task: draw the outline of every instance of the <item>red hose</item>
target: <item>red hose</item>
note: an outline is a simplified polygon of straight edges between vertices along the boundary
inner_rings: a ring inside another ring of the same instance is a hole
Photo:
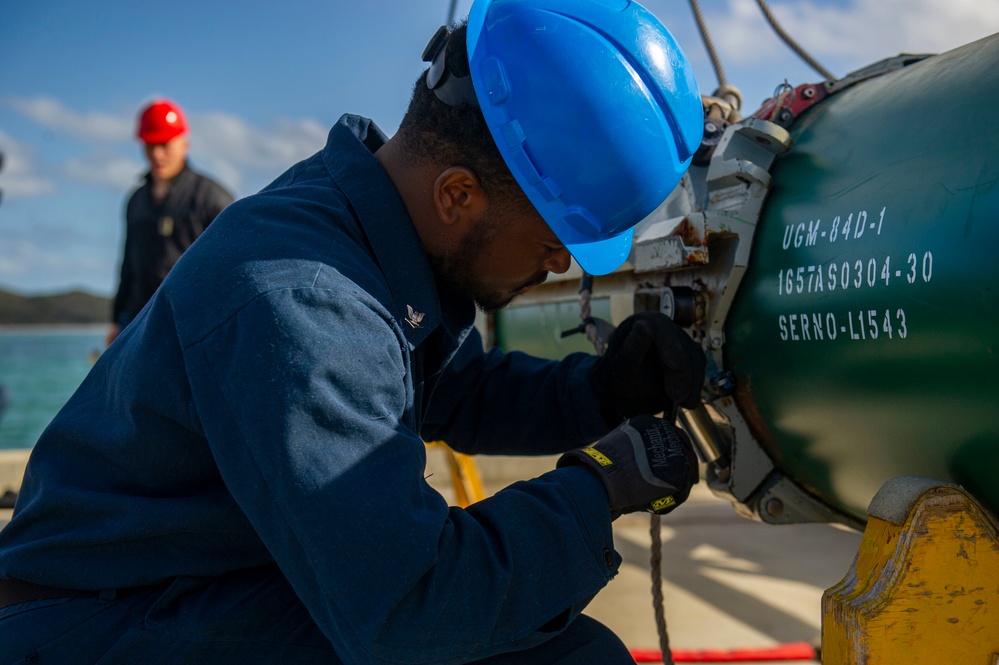
[[[672,654],[674,662],[707,663],[783,661],[818,661],[818,655],[814,646],[806,642],[794,642],[771,647],[753,648],[742,648],[726,650],[707,649],[703,650],[693,650],[673,649]],[[637,663],[663,663],[662,652],[656,649],[631,649],[630,653]]]

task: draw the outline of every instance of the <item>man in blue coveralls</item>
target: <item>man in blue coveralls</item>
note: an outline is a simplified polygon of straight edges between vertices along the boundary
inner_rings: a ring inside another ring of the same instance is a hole
[[[618,570],[611,529],[615,516],[639,510],[667,512],[684,500],[696,479],[697,461],[683,433],[653,415],[671,404],[696,405],[705,363],[700,347],[662,315],[643,313],[622,321],[601,358],[578,353],[556,362],[484,348],[473,324],[475,306],[494,311],[576,259],[589,273],[610,273],[628,257],[633,227],[675,187],[700,139],[703,110],[688,65],[666,29],[642,7],[620,0],[476,0],[466,26],[438,33],[423,56],[428,62],[398,133],[389,141],[370,120],[345,114],[331,130],[327,145],[260,192],[228,207],[180,260],[150,303],[107,351],[34,447],[12,520],[0,534],[0,663],[490,663],[632,663],[627,649],[608,629],[580,612]],[[435,438],[467,453],[562,454],[555,469],[463,509],[452,507],[425,482],[425,441]]]

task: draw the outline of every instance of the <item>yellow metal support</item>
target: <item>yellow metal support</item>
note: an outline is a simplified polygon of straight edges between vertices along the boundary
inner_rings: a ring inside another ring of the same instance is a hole
[[[827,665],[999,665],[999,541],[996,524],[976,500],[960,488],[921,478],[895,478],[880,489],[868,510],[869,520],[856,557],[844,580],[824,593],[822,600],[822,664]]]
[[[438,441],[425,444],[430,448],[439,448],[444,451],[450,473],[455,494],[455,505],[463,508],[486,497],[484,486],[474,460],[471,456],[456,452],[442,442]]]

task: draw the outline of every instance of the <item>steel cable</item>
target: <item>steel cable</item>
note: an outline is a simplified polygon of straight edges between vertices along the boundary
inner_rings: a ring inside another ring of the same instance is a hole
[[[650,523],[651,551],[650,559],[653,605],[661,654],[664,665],[675,665],[670,648],[665,616],[661,562],[661,515],[652,514]],[[593,276],[584,272],[580,282],[579,297],[580,319],[586,335],[593,346],[597,355],[603,355],[607,344],[602,338],[592,318],[591,307]],[[675,423],[676,412],[671,413]]]
[[[827,80],[835,80],[836,77],[815,60],[799,45],[787,34],[777,22],[765,0],[756,0],[762,12],[774,31],[785,43],[791,49],[817,72]]]
[[[701,12],[699,4],[699,0],[690,0],[690,5],[698,28],[719,82],[719,88],[723,88],[727,85],[727,81],[722,64],[718,56],[708,32],[706,23]]]

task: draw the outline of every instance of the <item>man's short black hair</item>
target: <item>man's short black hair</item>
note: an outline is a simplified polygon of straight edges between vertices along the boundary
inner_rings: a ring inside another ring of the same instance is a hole
[[[480,109],[466,103],[456,106],[450,106],[441,101],[426,83],[427,72],[425,70],[416,81],[409,106],[400,126],[399,133],[405,153],[418,162],[446,167],[463,166],[475,171],[486,194],[500,209],[510,205],[530,205],[500,154]],[[455,76],[465,76],[469,71],[466,38],[467,23],[462,23],[450,31],[445,54],[447,66]]]

